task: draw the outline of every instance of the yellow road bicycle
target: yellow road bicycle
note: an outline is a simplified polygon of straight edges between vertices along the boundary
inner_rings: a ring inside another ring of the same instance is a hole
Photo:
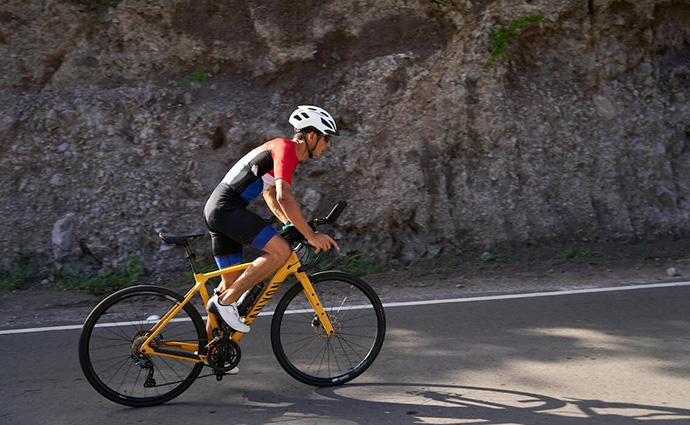
[[[241,357],[240,340],[244,335],[228,327],[222,320],[207,312],[213,328],[213,337],[209,342],[204,320],[191,301],[198,292],[204,307],[208,301],[207,281],[224,273],[246,269],[251,263],[244,263],[208,273],[200,273],[189,243],[204,234],[174,236],[159,234],[164,242],[184,248],[194,273],[195,285],[183,296],[165,287],[149,285],[134,286],[120,290],[107,297],[94,308],[85,321],[79,341],[79,358],[82,369],[89,383],[102,395],[114,402],[135,407],[151,406],[167,402],[181,394],[199,377],[214,376],[219,380],[239,364]],[[307,270],[317,265],[324,253],[314,256],[296,255],[309,247],[302,235],[292,227],[282,234],[294,249],[289,259],[267,284],[259,284],[243,295],[239,302],[240,314],[245,315],[245,323],[252,324],[287,277],[294,276],[297,281],[281,298],[272,315],[270,334],[273,351],[279,363],[288,374],[306,384],[317,386],[341,385],[359,376],[373,363],[383,345],[386,327],[384,309],[375,291],[361,278],[344,272],[328,271],[307,275]],[[319,225],[333,224],[347,204],[340,201],[325,218],[313,220],[310,224],[315,230]],[[210,374],[199,376],[205,366],[211,369]],[[301,264],[307,257],[310,264]]]

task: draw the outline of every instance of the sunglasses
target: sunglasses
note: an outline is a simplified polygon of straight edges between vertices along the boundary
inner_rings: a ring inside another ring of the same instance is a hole
[[[324,134],[320,134],[319,136],[324,138],[326,142],[326,143],[330,143],[331,137],[331,135]]]

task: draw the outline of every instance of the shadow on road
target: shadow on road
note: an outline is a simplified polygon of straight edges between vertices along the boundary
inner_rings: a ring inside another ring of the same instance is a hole
[[[535,424],[583,425],[600,424],[604,425],[633,424],[687,424],[690,420],[690,409],[667,406],[657,406],[596,400],[560,399],[539,394],[504,389],[464,386],[404,383],[384,384],[352,384],[348,386],[316,389],[316,393],[322,397],[317,401],[291,398],[268,391],[249,391],[244,394],[251,402],[261,403],[265,415],[270,409],[269,404],[275,403],[275,416],[272,422],[289,423],[383,423],[408,424],[431,423]]]

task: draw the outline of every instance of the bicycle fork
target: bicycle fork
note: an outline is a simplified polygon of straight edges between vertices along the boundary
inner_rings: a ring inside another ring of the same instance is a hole
[[[327,335],[334,335],[335,331],[331,322],[322,304],[315,291],[311,282],[305,273],[300,273],[296,275],[302,285],[304,292],[314,311],[318,320],[323,327]]]

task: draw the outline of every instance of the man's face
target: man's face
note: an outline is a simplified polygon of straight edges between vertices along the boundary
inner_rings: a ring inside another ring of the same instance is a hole
[[[321,155],[326,148],[330,147],[330,136],[326,136],[321,134],[313,133],[317,138],[316,145],[313,151],[314,158],[315,157],[317,157]]]

